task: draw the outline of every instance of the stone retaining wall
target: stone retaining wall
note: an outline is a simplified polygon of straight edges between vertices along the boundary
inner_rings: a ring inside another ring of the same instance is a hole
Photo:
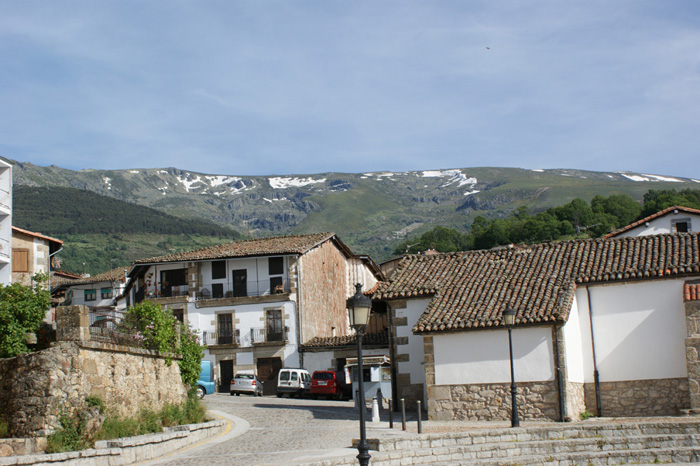
[[[87,407],[86,398],[92,396],[99,397],[109,409],[123,416],[135,416],[143,406],[156,410],[167,404],[179,404],[185,400],[186,392],[176,359],[169,366],[165,357],[157,352],[139,348],[89,341],[90,335],[88,309],[83,306],[71,306],[57,308],[57,337],[59,341],[45,350],[0,360],[0,414],[9,423],[9,429],[11,437],[45,437],[60,427],[59,417],[62,413],[73,415]]]
[[[679,378],[677,379],[664,379],[606,382],[600,382],[601,396],[601,415],[605,417],[640,417],[678,415],[681,411],[690,407],[689,383],[687,378]],[[585,386],[586,408],[591,413],[597,415],[595,385],[588,382]]]
[[[506,420],[511,419],[511,395],[510,384],[472,384],[468,385],[428,385],[428,415],[430,420],[459,420],[463,421]],[[559,420],[557,387],[555,381],[517,383],[519,416],[522,419],[538,419]]]
[[[225,430],[227,423],[221,420],[217,420],[204,423],[165,428],[163,433],[96,442],[96,449],[72,452],[26,456],[20,456],[0,457],[0,466],[38,465],[49,464],[60,466],[117,466],[126,465],[158,458],[217,434]]]

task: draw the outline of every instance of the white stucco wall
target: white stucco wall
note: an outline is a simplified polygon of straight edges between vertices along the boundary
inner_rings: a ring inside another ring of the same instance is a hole
[[[684,340],[686,336],[685,313],[682,298],[683,280],[671,279],[590,287],[596,360],[601,382],[615,381],[687,377]],[[587,294],[585,287],[578,287],[576,294],[580,318],[582,353],[584,357],[585,382],[593,382],[593,367]]]
[[[405,362],[397,362],[397,369],[399,374],[410,374],[410,381],[412,384],[425,383],[424,356],[424,349],[423,336],[412,334],[412,329],[415,324],[424,311],[431,299],[407,300],[407,307],[396,309],[396,318],[407,317],[407,325],[397,327],[397,337],[408,337],[408,345],[398,345],[397,350],[398,354],[409,354],[409,360]]]
[[[304,367],[309,373],[313,374],[314,371],[321,370],[334,370],[335,368],[331,366],[334,356],[333,351],[327,351],[317,352],[304,352]]]
[[[657,234],[673,233],[672,226],[672,220],[683,221],[687,219],[690,223],[690,231],[696,232],[700,230],[700,215],[686,213],[680,211],[676,214],[672,213],[672,212],[650,221],[645,224],[636,227],[630,230],[620,234],[616,237],[630,237],[643,236]]]
[[[581,318],[578,299],[575,296],[570,312],[569,317],[563,328],[564,341],[565,345],[565,357],[568,381],[578,383],[584,383],[587,367],[590,371],[590,364],[586,366],[586,357],[590,362],[590,343],[585,347],[584,342],[583,335],[588,335],[590,327],[587,321],[581,322]],[[584,341],[588,342],[591,340],[587,339]]]
[[[433,338],[435,357],[435,380],[437,385],[479,384],[486,383],[510,383],[510,364],[508,334],[506,330],[484,330],[437,335]],[[512,333],[513,341],[514,365],[515,380],[519,382],[544,381],[553,380],[554,372],[551,327],[515,328]]]

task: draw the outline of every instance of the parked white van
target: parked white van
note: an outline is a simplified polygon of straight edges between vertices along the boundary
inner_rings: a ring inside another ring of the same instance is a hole
[[[309,372],[303,369],[295,368],[284,368],[279,371],[278,378],[276,396],[281,397],[285,394],[301,397],[308,396],[310,391],[311,379]]]

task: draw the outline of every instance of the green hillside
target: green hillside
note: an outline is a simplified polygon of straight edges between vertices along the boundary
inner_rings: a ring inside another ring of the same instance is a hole
[[[154,209],[99,195],[93,192],[63,187],[39,187],[15,186],[13,190],[13,224],[18,227],[52,236],[64,241],[64,249],[59,256],[64,270],[82,272],[84,267],[87,273],[96,274],[114,267],[130,265],[134,260],[212,245],[240,239],[241,235],[232,229],[204,220],[189,220],[176,217]]]

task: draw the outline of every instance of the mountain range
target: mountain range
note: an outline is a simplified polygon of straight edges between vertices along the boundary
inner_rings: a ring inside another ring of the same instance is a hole
[[[400,172],[328,173],[276,176],[243,176],[200,173],[173,168],[106,170],[70,170],[54,166],[43,167],[29,163],[7,160],[14,165],[13,178],[15,186],[36,187],[69,187],[152,208],[183,219],[201,219],[237,230],[244,237],[253,237],[325,231],[334,231],[357,253],[368,254],[378,261],[388,258],[399,244],[438,225],[466,231],[476,216],[504,216],[522,205],[535,212],[579,198],[589,201],[595,195],[627,194],[638,200],[650,189],[699,189],[700,180],[629,172],[598,172],[569,169],[538,170],[484,167]]]

